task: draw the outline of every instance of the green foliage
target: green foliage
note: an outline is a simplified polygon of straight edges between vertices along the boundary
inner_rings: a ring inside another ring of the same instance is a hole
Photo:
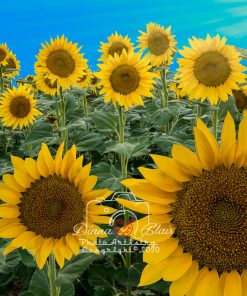
[[[113,191],[122,191],[124,186],[120,184],[123,179],[120,154],[125,157],[128,177],[141,177],[138,171],[138,166],[156,167],[148,154],[171,155],[172,144],[179,143],[195,151],[193,129],[199,116],[208,126],[212,126],[211,112],[217,111],[219,119],[218,132],[221,131],[223,120],[229,111],[234,118],[235,122],[240,123],[241,116],[236,107],[234,99],[230,98],[226,103],[221,102],[218,106],[211,106],[207,103],[193,102],[186,99],[176,101],[174,93],[170,92],[168,106],[162,107],[160,96],[162,83],[158,82],[154,92],[154,99],[144,99],[144,106],[139,106],[124,112],[125,132],[125,139],[120,144],[119,137],[119,120],[116,108],[111,104],[105,104],[101,96],[93,94],[91,88],[83,89],[74,87],[64,93],[65,99],[66,124],[62,127],[57,126],[61,115],[58,111],[59,98],[53,98],[41,93],[37,93],[38,107],[44,114],[28,129],[13,131],[9,128],[4,128],[0,122],[0,177],[7,173],[12,173],[13,169],[10,159],[11,154],[19,156],[23,158],[31,156],[36,158],[42,143],[47,143],[53,156],[54,156],[59,145],[62,132],[67,131],[69,136],[68,146],[76,145],[78,155],[84,154],[84,164],[92,162],[91,174],[98,176],[97,188],[107,188]],[[59,296],[71,296],[75,295],[96,296],[126,295],[126,288],[131,289],[131,295],[135,296],[156,295],[168,295],[169,283],[162,281],[143,287],[138,287],[142,270],[145,265],[142,261],[142,254],[132,253],[132,263],[128,267],[123,263],[124,249],[120,243],[116,252],[111,245],[108,254],[104,246],[99,247],[102,253],[100,256],[88,253],[81,253],[65,263],[63,269],[57,271],[56,283],[60,291]],[[0,295],[9,295],[13,292],[17,292],[21,296],[50,296],[49,278],[46,267],[42,270],[37,269],[33,256],[27,250],[19,249],[4,257],[2,253],[9,240],[0,239]],[[116,234],[112,234],[103,240],[110,242],[117,238]],[[88,110],[84,109],[83,100],[87,96]],[[169,83],[173,81],[173,73],[169,73],[170,78]],[[246,58],[246,52],[242,49],[241,54]],[[119,241],[126,239],[118,237]]]

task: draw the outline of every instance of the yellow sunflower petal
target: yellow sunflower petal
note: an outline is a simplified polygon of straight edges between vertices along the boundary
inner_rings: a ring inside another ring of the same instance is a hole
[[[164,269],[163,274],[163,279],[166,281],[174,281],[178,279],[186,273],[191,266],[192,262],[192,255],[188,253],[187,253],[180,256],[177,256],[171,260],[167,267]],[[179,269],[178,267],[179,265]]]
[[[225,120],[223,125],[221,139],[221,148],[222,162],[223,162],[225,166],[229,167],[233,164],[236,148],[236,137],[235,124],[229,112],[228,112]]]
[[[198,262],[194,261],[193,261],[191,266],[185,274],[181,277],[175,281],[172,282],[169,290],[170,296],[174,296],[187,295],[187,294],[191,288],[197,277],[199,268]]]
[[[242,296],[242,287],[241,278],[239,274],[236,270],[232,270],[227,276],[225,282],[224,292],[224,296],[233,296],[231,295],[238,296]]]

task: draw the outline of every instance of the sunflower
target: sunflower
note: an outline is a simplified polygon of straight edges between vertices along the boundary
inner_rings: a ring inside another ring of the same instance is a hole
[[[143,51],[148,50],[148,56],[153,66],[158,66],[170,62],[172,56],[176,51],[176,45],[175,36],[171,34],[171,26],[165,29],[164,27],[152,22],[146,25],[146,32],[140,31],[141,35],[138,38],[139,45],[137,46]]]
[[[19,75],[20,66],[20,62],[17,60],[16,55],[11,52],[10,51],[6,60],[4,75],[5,76],[8,78],[12,78]]]
[[[55,159],[51,155],[47,146],[43,144],[36,161],[30,158],[23,160],[17,157],[12,156],[12,161],[14,168],[14,175],[3,175],[3,184],[0,185],[0,196],[4,203],[0,207],[0,238],[14,238],[4,251],[4,256],[15,249],[21,247],[32,252],[36,259],[38,267],[42,269],[48,256],[53,252],[57,262],[62,269],[64,263],[64,259],[70,259],[73,254],[78,254],[81,247],[88,249],[98,254],[99,252],[96,246],[97,237],[106,237],[105,232],[94,223],[103,224],[109,223],[110,217],[104,216],[104,213],[113,213],[115,209],[97,204],[109,196],[112,193],[106,189],[92,190],[97,181],[97,176],[89,176],[91,164],[82,167],[83,155],[76,159],[76,147],[73,145],[62,158],[63,148],[63,144],[58,148]],[[83,232],[78,230],[84,226],[98,231]]]
[[[141,59],[141,54],[136,53],[132,52],[127,53],[124,49],[120,56],[116,55],[114,57],[110,56],[108,60],[104,63],[99,65],[100,69],[101,69],[97,75],[101,79],[101,83],[103,86],[100,92],[101,94],[105,94],[105,102],[111,101],[115,104],[117,103],[121,106],[123,106],[127,109],[135,105],[143,105],[142,96],[152,97],[151,91],[153,83],[153,78],[157,76],[153,73],[149,72],[150,67],[149,60],[145,57]]]
[[[170,90],[174,92],[176,94],[177,98],[181,99],[186,97],[186,92],[180,88],[179,87],[179,83],[173,82],[172,81],[170,88]]]
[[[76,84],[76,86],[81,87],[86,87],[90,85],[92,77],[92,72],[88,66],[84,71],[83,75],[79,78]]]
[[[241,86],[239,90],[233,90],[233,94],[235,99],[236,105],[236,106],[240,112],[246,112],[247,106],[247,85],[243,86]]]
[[[145,179],[130,179],[122,182],[138,197],[149,203],[149,215],[133,223],[133,238],[150,243],[143,256],[144,260],[147,264],[143,271],[139,285],[147,285],[162,279],[171,282],[170,291],[170,296],[195,295],[231,295],[238,296],[246,295],[247,279],[247,249],[246,245],[247,231],[247,149],[246,141],[247,125],[247,118],[243,119],[239,125],[238,138],[237,142],[234,120],[228,112],[223,125],[220,147],[204,123],[199,118],[194,129],[196,148],[196,153],[181,145],[175,144],[172,149],[172,158],[158,155],[151,155],[157,167],[157,169],[139,168]],[[138,206],[133,202],[122,199],[117,199],[121,204],[131,209],[144,213],[148,212],[147,207]],[[152,252],[151,248],[155,243],[158,248],[158,252]]]
[[[174,92],[175,93],[177,98],[181,99],[186,97],[186,92],[180,88],[179,81],[178,77],[177,76],[176,74],[174,77],[175,82],[172,82],[170,86],[170,90]]]
[[[2,43],[1,45],[0,43],[0,66],[3,66],[1,65],[5,66],[7,63],[7,59],[9,55],[10,52],[8,48],[6,43]]]
[[[127,53],[132,50],[133,50],[133,43],[130,42],[130,38],[127,36],[123,36],[115,32],[115,33],[108,37],[108,41],[107,43],[101,42],[101,47],[99,51],[100,52],[102,52],[102,55],[100,59],[103,62],[107,60],[109,56],[114,56],[115,53],[119,55],[122,53],[123,49],[125,49]]]
[[[52,96],[56,96],[58,89],[56,80],[54,83],[51,83],[51,81],[43,75],[40,74],[35,77],[36,86],[38,90],[42,91],[43,93],[48,94]]]
[[[246,68],[240,64],[240,55],[233,46],[226,45],[226,38],[221,39],[218,35],[212,38],[208,34],[206,40],[194,38],[189,40],[191,47],[185,47],[180,52],[183,58],[177,59],[180,67],[179,72],[180,86],[188,95],[192,99],[201,99],[203,102],[207,97],[211,104],[217,104],[219,100],[226,101],[234,89],[239,90],[237,83],[244,83],[246,75],[242,73]]]
[[[68,88],[72,85],[75,85],[78,80],[86,68],[86,61],[83,56],[83,54],[80,54],[81,47],[78,47],[76,43],[69,42],[68,39],[63,36],[61,38],[57,37],[54,41],[51,37],[50,43],[43,44],[41,49],[37,57],[37,61],[35,65],[35,70],[37,74],[45,75],[50,80],[53,85],[56,81],[59,87]]]
[[[19,126],[21,129],[33,123],[35,119],[35,117],[42,114],[40,111],[35,108],[36,104],[36,100],[34,99],[34,95],[30,93],[30,89],[24,85],[17,88],[9,89],[4,92],[0,98],[0,117],[2,117],[2,121],[4,126],[12,126],[13,130]]]

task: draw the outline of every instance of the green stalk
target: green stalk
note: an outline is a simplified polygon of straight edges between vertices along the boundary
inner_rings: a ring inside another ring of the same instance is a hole
[[[218,108],[216,107],[215,109],[211,111],[212,126],[213,128],[213,134],[217,141],[217,131],[219,119],[218,118]]]
[[[66,102],[63,93],[62,87],[60,87],[60,104],[59,109],[60,107],[60,112],[61,120],[59,122],[62,129],[61,134],[61,139],[64,143],[64,151],[65,153],[68,149],[68,130],[66,128]]]
[[[59,294],[59,290],[56,285],[56,265],[55,258],[53,254],[51,254],[49,258],[49,262],[47,268],[48,275],[50,288],[50,295],[53,296],[58,296]]]
[[[117,105],[118,116],[119,120],[119,143],[124,143],[125,140],[124,133],[126,121],[126,117],[124,117],[123,111],[121,106]],[[125,179],[127,178],[128,160],[124,154],[120,154],[121,168],[122,173],[122,177]],[[131,265],[131,245],[129,249],[124,255],[123,263],[125,267],[129,269]],[[125,224],[127,224],[129,220],[129,213],[126,211],[124,216]],[[126,294],[126,296],[131,296],[131,288],[129,287],[127,287]],[[124,189],[125,190],[126,190],[125,186]]]
[[[163,94],[161,98],[162,102],[162,107],[163,105],[166,109],[168,106],[168,92],[166,82],[166,69],[163,69],[160,73],[161,78],[163,86]]]
[[[86,131],[89,132],[88,116],[88,105],[87,98],[85,93],[83,93],[83,103],[84,113],[86,120]]]
[[[7,130],[4,126],[3,131],[4,132],[3,139],[3,151],[6,155],[8,148],[8,133],[6,132]]]
[[[4,91],[4,85],[2,73],[2,65],[0,65],[0,84],[2,94]]]
[[[26,141],[29,135],[30,135],[32,126],[27,126],[24,130],[23,128],[23,131],[24,135]],[[29,157],[33,158],[32,157],[33,147],[32,145],[28,145],[28,149]]]

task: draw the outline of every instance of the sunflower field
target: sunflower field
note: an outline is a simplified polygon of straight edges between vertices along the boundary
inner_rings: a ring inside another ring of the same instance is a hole
[[[60,35],[42,44],[34,65],[35,74],[20,78],[20,61],[4,42],[0,46],[0,296],[71,296],[75,295],[110,296],[114,295],[123,296],[167,295],[176,296],[247,296],[247,98],[246,51],[228,44],[225,37],[207,35],[204,39],[192,37],[188,46],[179,47],[170,27],[165,28],[157,23],[148,23],[134,45],[129,37],[114,33],[101,43],[98,70],[93,72],[89,67],[81,46]]]

